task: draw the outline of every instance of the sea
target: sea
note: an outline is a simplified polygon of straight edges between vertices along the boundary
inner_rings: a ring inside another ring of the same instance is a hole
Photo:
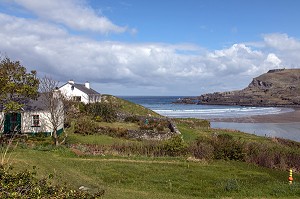
[[[186,97],[194,97],[192,96],[120,96],[120,98],[139,104],[156,112],[162,115],[173,118],[192,118],[207,119],[209,120],[215,118],[232,118],[247,117],[257,115],[277,114],[294,111],[290,108],[274,107],[256,107],[234,106],[210,105],[182,104],[172,103],[177,100]],[[272,137],[278,137],[292,140],[300,142],[300,122],[288,123],[246,123],[224,122],[211,122],[211,128],[221,128],[237,130],[244,132],[261,136]]]

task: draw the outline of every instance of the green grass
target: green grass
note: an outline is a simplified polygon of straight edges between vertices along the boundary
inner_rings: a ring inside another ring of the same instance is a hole
[[[96,134],[92,135],[87,135],[75,134],[74,131],[74,122],[71,122],[71,127],[65,130],[68,135],[67,142],[67,143],[72,144],[80,143],[81,144],[89,144],[106,145],[110,145],[114,143],[117,143],[130,142],[129,140],[113,137],[105,135]],[[97,122],[100,126],[116,128],[120,128],[129,129],[135,130],[139,128],[138,124],[133,123],[117,122],[110,123],[104,122]]]
[[[19,149],[14,152],[14,166],[17,170],[21,169],[30,168],[35,164],[38,168],[38,175],[45,176],[51,173],[55,174],[58,183],[66,182],[76,188],[83,186],[89,187],[93,191],[103,187],[106,191],[104,198],[189,198],[216,198],[228,197],[241,198],[245,197],[249,198],[276,197],[300,197],[300,175],[294,175],[295,182],[294,186],[289,186],[287,181],[288,173],[280,171],[263,168],[241,162],[227,161],[199,162],[188,162],[183,158],[149,158],[99,157],[95,156],[85,157],[78,157],[73,154],[67,148],[58,148],[52,151],[43,151],[27,149]]]
[[[134,115],[145,116],[159,117],[163,117],[155,112],[142,106],[128,101],[114,96],[108,95],[103,96],[104,101],[105,99],[111,101],[116,104],[118,104],[120,110],[126,113]]]
[[[105,189],[106,192],[103,198],[112,199],[118,198],[123,199],[139,198],[156,199],[160,198],[169,199],[224,198],[300,198],[300,174],[294,174],[294,183],[292,187],[288,185],[288,178],[289,172],[264,168],[243,162],[233,161],[207,161],[191,162],[187,161],[187,157],[164,157],[158,158],[134,156],[129,157],[121,156],[77,156],[69,149],[65,147],[55,147],[46,144],[51,142],[51,138],[44,138],[44,144],[38,145],[38,140],[29,142],[36,144],[38,146],[32,148],[26,147],[20,147],[13,151],[11,156],[15,170],[29,169],[36,165],[39,177],[55,174],[55,183],[61,183],[66,182],[73,188],[77,189],[81,186],[89,187],[91,192],[95,192],[99,189]],[[208,121],[193,119],[174,119],[185,141],[189,143],[193,141],[200,136],[210,136],[213,134],[229,134],[235,137],[249,141],[262,142],[276,145],[271,140],[266,138],[234,131],[215,129],[210,129]],[[67,144],[84,144],[111,145],[115,143],[132,142],[136,142],[108,136],[104,135],[82,135],[74,134],[74,124],[67,132],[68,134]],[[142,115],[153,114],[149,109],[142,110],[140,106],[117,98],[112,98],[120,101],[119,103],[123,109],[134,114]],[[99,125],[120,128],[135,129],[139,127],[136,124],[115,122],[116,123],[99,123]]]
[[[122,128],[126,129],[135,130],[139,129],[139,125],[135,123],[123,122],[114,122],[110,123],[106,122],[98,122],[99,126],[109,127],[116,128]]]
[[[67,139],[68,144],[74,144],[78,143],[83,144],[89,144],[106,145],[110,145],[116,143],[131,142],[131,141],[119,138],[116,138],[105,135],[86,135],[74,134],[70,134]]]
[[[193,141],[198,137],[205,137],[210,136],[214,134],[228,134],[236,138],[238,138],[244,140],[258,142],[262,142],[269,143],[271,139],[266,139],[265,137],[259,136],[252,134],[244,133],[239,131],[223,129],[216,129],[210,128],[208,124],[202,120],[201,120],[189,118],[187,119],[175,119],[176,123],[179,130],[182,133],[184,141],[189,142]]]

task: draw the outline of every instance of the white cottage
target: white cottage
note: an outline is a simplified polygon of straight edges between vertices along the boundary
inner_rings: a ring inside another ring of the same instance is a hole
[[[101,94],[91,88],[89,82],[87,82],[84,84],[80,84],[76,83],[72,80],[71,80],[66,83],[67,84],[62,85],[59,89],[67,98],[72,100],[82,102],[86,104],[91,103],[100,102],[101,100]]]
[[[3,110],[0,114],[1,128],[1,132],[7,134],[15,132],[19,132],[28,134],[43,133],[48,134],[46,135],[51,135],[53,131],[53,127],[51,121],[51,114],[47,109],[45,104],[43,100],[43,94],[39,94],[41,95],[35,100],[30,100],[26,103],[22,111],[16,112],[4,113]],[[63,106],[62,104],[56,108],[61,109],[57,112],[61,113],[57,116],[58,124],[57,133],[60,134],[63,132],[64,117],[63,110]]]

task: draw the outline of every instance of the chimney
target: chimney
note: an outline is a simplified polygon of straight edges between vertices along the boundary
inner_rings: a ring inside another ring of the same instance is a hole
[[[67,82],[70,84],[74,84],[75,83],[72,79]]]
[[[90,84],[87,80],[87,82],[85,82],[85,87],[89,89],[90,89]]]

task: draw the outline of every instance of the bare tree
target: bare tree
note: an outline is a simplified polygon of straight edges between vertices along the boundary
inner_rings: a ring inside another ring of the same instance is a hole
[[[61,138],[61,135],[57,134],[60,127],[63,127],[64,123],[65,110],[64,101],[66,101],[64,96],[58,89],[58,84],[59,82],[49,77],[45,76],[44,78],[40,79],[40,89],[42,102],[44,106],[46,112],[45,116],[49,122],[48,124],[50,124],[50,129],[52,129],[51,135],[53,139],[53,141],[56,146],[61,144],[64,143],[67,136],[65,133],[64,138]]]

